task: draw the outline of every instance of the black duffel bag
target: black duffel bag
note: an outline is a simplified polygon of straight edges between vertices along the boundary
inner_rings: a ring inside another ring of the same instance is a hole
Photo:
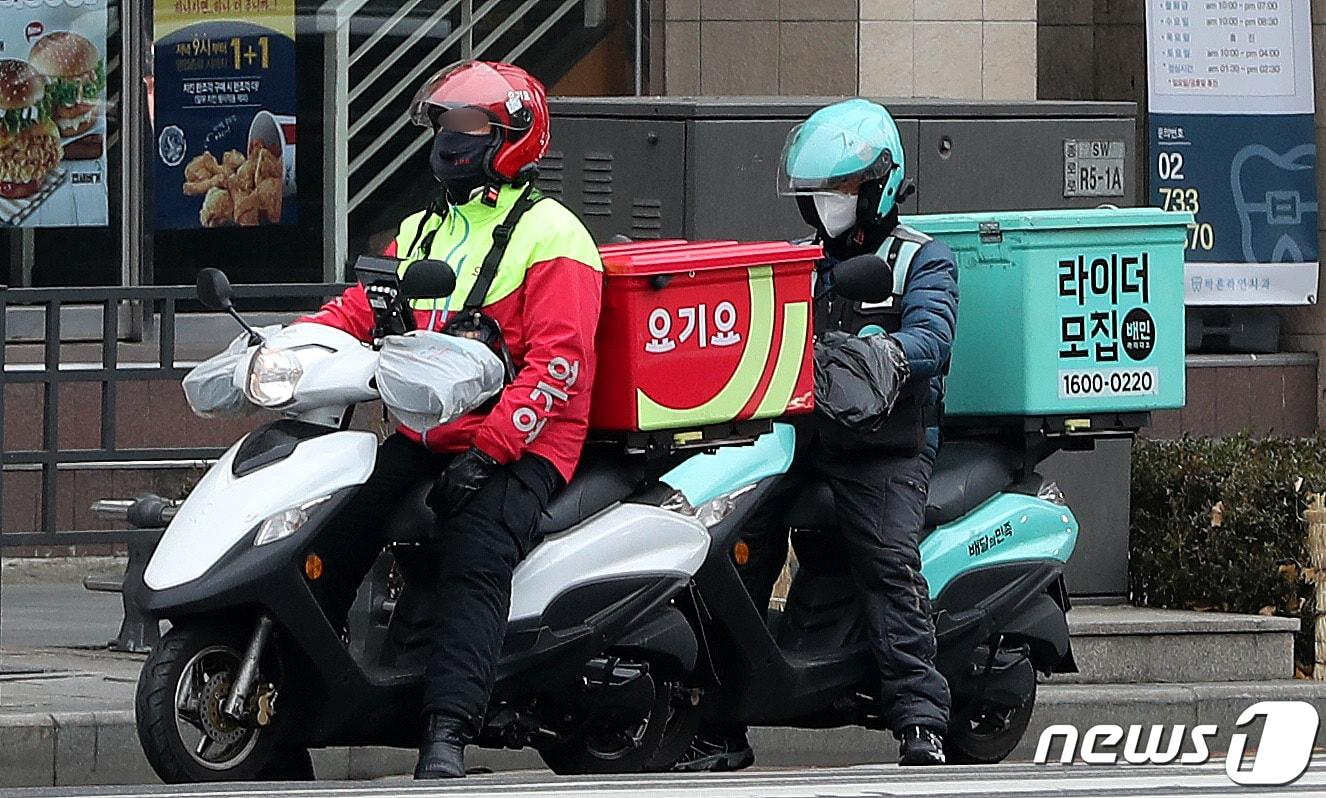
[[[884,334],[857,336],[838,331],[828,331],[816,342],[814,356],[816,413],[854,432],[871,435],[882,430],[910,374],[910,367],[899,343],[891,336]]]

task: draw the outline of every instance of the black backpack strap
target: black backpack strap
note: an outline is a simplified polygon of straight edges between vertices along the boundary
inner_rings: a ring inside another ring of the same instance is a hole
[[[420,245],[421,247],[420,251],[426,259],[431,252],[433,243],[440,228],[434,228],[424,235],[423,239]]]
[[[513,232],[523,215],[544,197],[534,195],[534,187],[531,182],[524,190],[504,219],[493,231],[493,245],[486,256],[470,292],[463,306],[465,311],[475,311],[481,309],[506,251]]]
[[[404,259],[411,258],[422,241],[422,249],[423,257],[427,257],[431,249],[432,243],[440,227],[434,227],[425,234],[424,229],[435,215],[445,220],[446,211],[439,211],[437,201],[432,201],[427,205],[424,217],[420,222],[411,243],[404,253],[398,253],[397,257]]]
[[[896,268],[902,247],[905,242],[903,238],[895,236],[890,236],[889,243],[884,259],[892,272]]]

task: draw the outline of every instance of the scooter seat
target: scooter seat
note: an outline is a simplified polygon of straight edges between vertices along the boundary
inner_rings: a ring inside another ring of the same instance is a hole
[[[925,511],[925,528],[929,529],[949,523],[963,516],[1016,481],[1019,473],[1019,464],[1014,452],[995,443],[976,441],[953,441],[942,446],[930,482]],[[813,529],[824,526],[824,519],[836,517],[835,501],[827,483],[816,481],[805,486],[797,497],[789,513],[789,525],[796,528]]]
[[[569,485],[555,495],[542,515],[539,530],[541,534],[548,535],[567,530],[601,511],[631,495],[643,480],[644,472],[642,458],[632,458],[615,451],[587,448]]]
[[[541,517],[539,531],[544,536],[567,530],[631,494],[643,478],[643,464],[638,462],[639,458],[628,458],[616,452],[600,452],[587,448],[574,477],[569,485],[555,495]],[[433,481],[426,480],[413,490],[388,522],[388,540],[394,543],[415,543],[429,540],[434,534],[435,513],[424,503]]]
[[[1021,463],[1015,452],[1008,447],[985,441],[954,441],[941,447],[930,483],[926,509],[926,526],[933,527],[949,523],[965,515],[996,494],[1012,485],[1019,477]]]

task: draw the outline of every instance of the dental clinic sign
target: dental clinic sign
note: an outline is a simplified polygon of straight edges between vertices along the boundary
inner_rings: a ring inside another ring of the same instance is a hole
[[[1197,218],[1188,235],[1186,292],[1188,305],[1294,305],[1315,302],[1318,272],[1316,162],[1310,0],[1148,0],[1150,177],[1150,202],[1168,210],[1193,212]]]

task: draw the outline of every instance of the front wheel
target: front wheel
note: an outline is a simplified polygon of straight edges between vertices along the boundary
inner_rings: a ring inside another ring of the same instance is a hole
[[[1029,692],[1022,703],[1016,706],[999,705],[986,701],[979,701],[955,708],[944,743],[947,760],[952,764],[994,764],[1002,761],[1011,754],[1024,736],[1034,709],[1036,694],[1036,684],[1033,678]]]
[[[307,780],[313,778],[311,759],[305,749],[278,747],[276,726],[237,722],[220,710],[237,675],[248,641],[244,628],[206,624],[174,626],[151,653],[140,676],[135,701],[137,731],[145,756],[157,774],[166,783],[267,780]],[[258,683],[279,685],[275,654],[270,650],[261,663]]]

